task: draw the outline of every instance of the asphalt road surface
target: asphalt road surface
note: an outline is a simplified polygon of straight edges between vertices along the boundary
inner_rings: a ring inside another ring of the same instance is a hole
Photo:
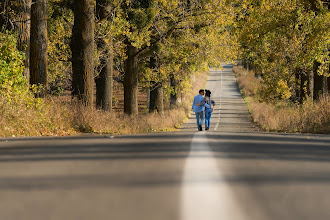
[[[158,133],[124,136],[87,136],[56,138],[51,137],[33,138],[16,138],[0,139],[0,219],[27,219],[36,220],[61,219],[93,220],[97,219],[128,220],[273,220],[326,220],[330,219],[330,135],[307,135],[266,133],[258,131],[251,122],[247,109],[239,93],[230,65],[225,65],[225,70],[212,70],[207,86],[217,104],[212,117],[211,130],[198,132],[193,114],[179,133]]]

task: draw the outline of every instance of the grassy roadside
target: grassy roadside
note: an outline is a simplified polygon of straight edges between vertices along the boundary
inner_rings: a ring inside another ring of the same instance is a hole
[[[141,113],[137,116],[128,116],[122,113],[109,113],[95,110],[89,111],[84,110],[81,106],[75,109],[73,124],[74,131],[118,134],[129,134],[153,132],[168,131],[174,131],[182,125],[187,118],[190,112],[192,99],[195,94],[197,94],[199,89],[204,87],[208,77],[208,72],[199,72],[195,74],[195,79],[190,92],[185,95],[185,99],[174,108],[165,110],[163,115],[156,113],[148,114],[150,113]]]
[[[330,134],[330,96],[323,97],[313,103],[309,100],[306,100],[303,104],[281,101],[275,103],[263,102],[259,100],[259,91],[262,86],[262,82],[261,79],[255,77],[254,72],[243,69],[242,66],[235,66],[233,70],[235,74],[238,84],[240,90],[248,107],[254,121],[261,128],[266,131],[288,132],[317,133]]]
[[[122,134],[127,134],[162,131],[171,131],[180,127],[190,113],[192,97],[197,94],[199,89],[204,87],[208,77],[208,72],[200,72],[195,74],[195,79],[190,93],[185,95],[185,100],[172,109],[165,110],[163,115],[155,113],[151,114],[147,113],[142,113],[137,116],[129,116],[115,112],[109,113],[93,109],[89,110],[78,104],[70,102],[62,102],[55,98],[48,98],[47,100],[35,99],[32,97],[23,97],[11,98],[9,102],[7,97],[0,97],[0,137],[33,136],[57,136],[74,135],[82,133],[99,133]]]

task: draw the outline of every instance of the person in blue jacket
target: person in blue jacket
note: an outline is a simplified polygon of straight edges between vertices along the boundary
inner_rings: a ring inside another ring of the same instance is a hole
[[[209,90],[205,90],[205,105],[204,103],[205,109],[205,130],[209,130],[210,126],[210,121],[212,113],[214,109],[215,104],[214,100],[211,100],[211,91]]]
[[[204,95],[205,93],[203,89],[201,89],[200,91],[199,89],[199,94],[195,96],[193,101],[192,108],[195,113],[196,118],[197,122],[197,126],[199,131],[202,131],[202,126],[204,118],[204,108],[205,100]]]

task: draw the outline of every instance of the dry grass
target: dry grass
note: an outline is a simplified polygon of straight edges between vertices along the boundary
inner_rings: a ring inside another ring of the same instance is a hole
[[[249,97],[250,96],[256,96],[258,91],[258,87],[259,89],[261,85],[261,81],[260,79],[255,77],[255,75],[253,71],[248,71],[244,70],[242,66],[234,66],[234,68],[233,69],[236,76],[240,91],[242,91],[244,95],[245,96]]]
[[[16,101],[11,103],[6,98],[0,97],[0,112],[1,116],[0,123],[0,136],[29,136],[52,135],[65,135],[75,133],[71,126],[69,118],[70,113],[68,108],[66,106],[58,104],[54,106],[49,105],[49,103],[40,100],[32,104],[28,103],[24,100],[20,101]]]
[[[98,133],[125,134],[140,133],[162,131],[171,131],[177,129],[185,120],[190,112],[192,97],[197,94],[199,89],[204,87],[207,79],[207,73],[203,72],[195,75],[195,82],[190,93],[185,95],[185,99],[178,106],[173,109],[165,110],[163,115],[155,113],[151,114],[143,113],[137,116],[129,116],[113,111],[112,113],[95,110],[88,110],[80,104],[64,101],[60,98],[52,98],[45,100],[41,100],[32,98],[27,100],[20,98],[14,100],[3,97],[0,97],[0,137],[17,136],[39,136],[43,135],[50,136],[56,136],[71,135],[79,133]]]
[[[159,131],[168,131],[173,130],[180,126],[180,123],[187,117],[185,109],[180,108],[168,110],[162,115],[156,113],[148,114],[141,114],[137,116],[128,116],[124,114],[120,113],[112,113],[100,111],[90,110],[78,111],[74,113],[73,127],[78,131],[83,132],[109,133],[112,134],[126,134],[143,133]]]
[[[106,112],[95,110],[87,110],[77,104],[73,112],[73,126],[75,130],[82,132],[110,133],[113,134],[128,134],[141,133],[165,131],[173,131],[180,127],[187,118],[190,112],[192,99],[195,94],[198,94],[198,90],[205,87],[208,76],[208,72],[195,73],[195,79],[190,93],[184,94],[185,99],[174,108],[165,110],[164,114],[152,113],[153,114],[145,113],[141,113],[137,116],[128,116],[122,113],[114,112]]]
[[[284,101],[275,103],[270,103],[260,102],[258,98],[258,91],[261,86],[260,80],[254,77],[254,73],[250,71],[244,74],[244,69],[240,66],[236,66],[234,70],[239,86],[247,104],[254,121],[265,131],[292,132],[315,133],[321,133],[330,134],[330,96],[322,97],[317,101],[313,103],[309,100],[307,100],[302,104],[289,103]]]

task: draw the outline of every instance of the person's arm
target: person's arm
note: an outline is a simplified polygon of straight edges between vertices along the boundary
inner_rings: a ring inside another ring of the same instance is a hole
[[[206,103],[206,99],[204,97],[202,101],[203,102],[201,102],[198,104],[195,105],[204,105]]]

